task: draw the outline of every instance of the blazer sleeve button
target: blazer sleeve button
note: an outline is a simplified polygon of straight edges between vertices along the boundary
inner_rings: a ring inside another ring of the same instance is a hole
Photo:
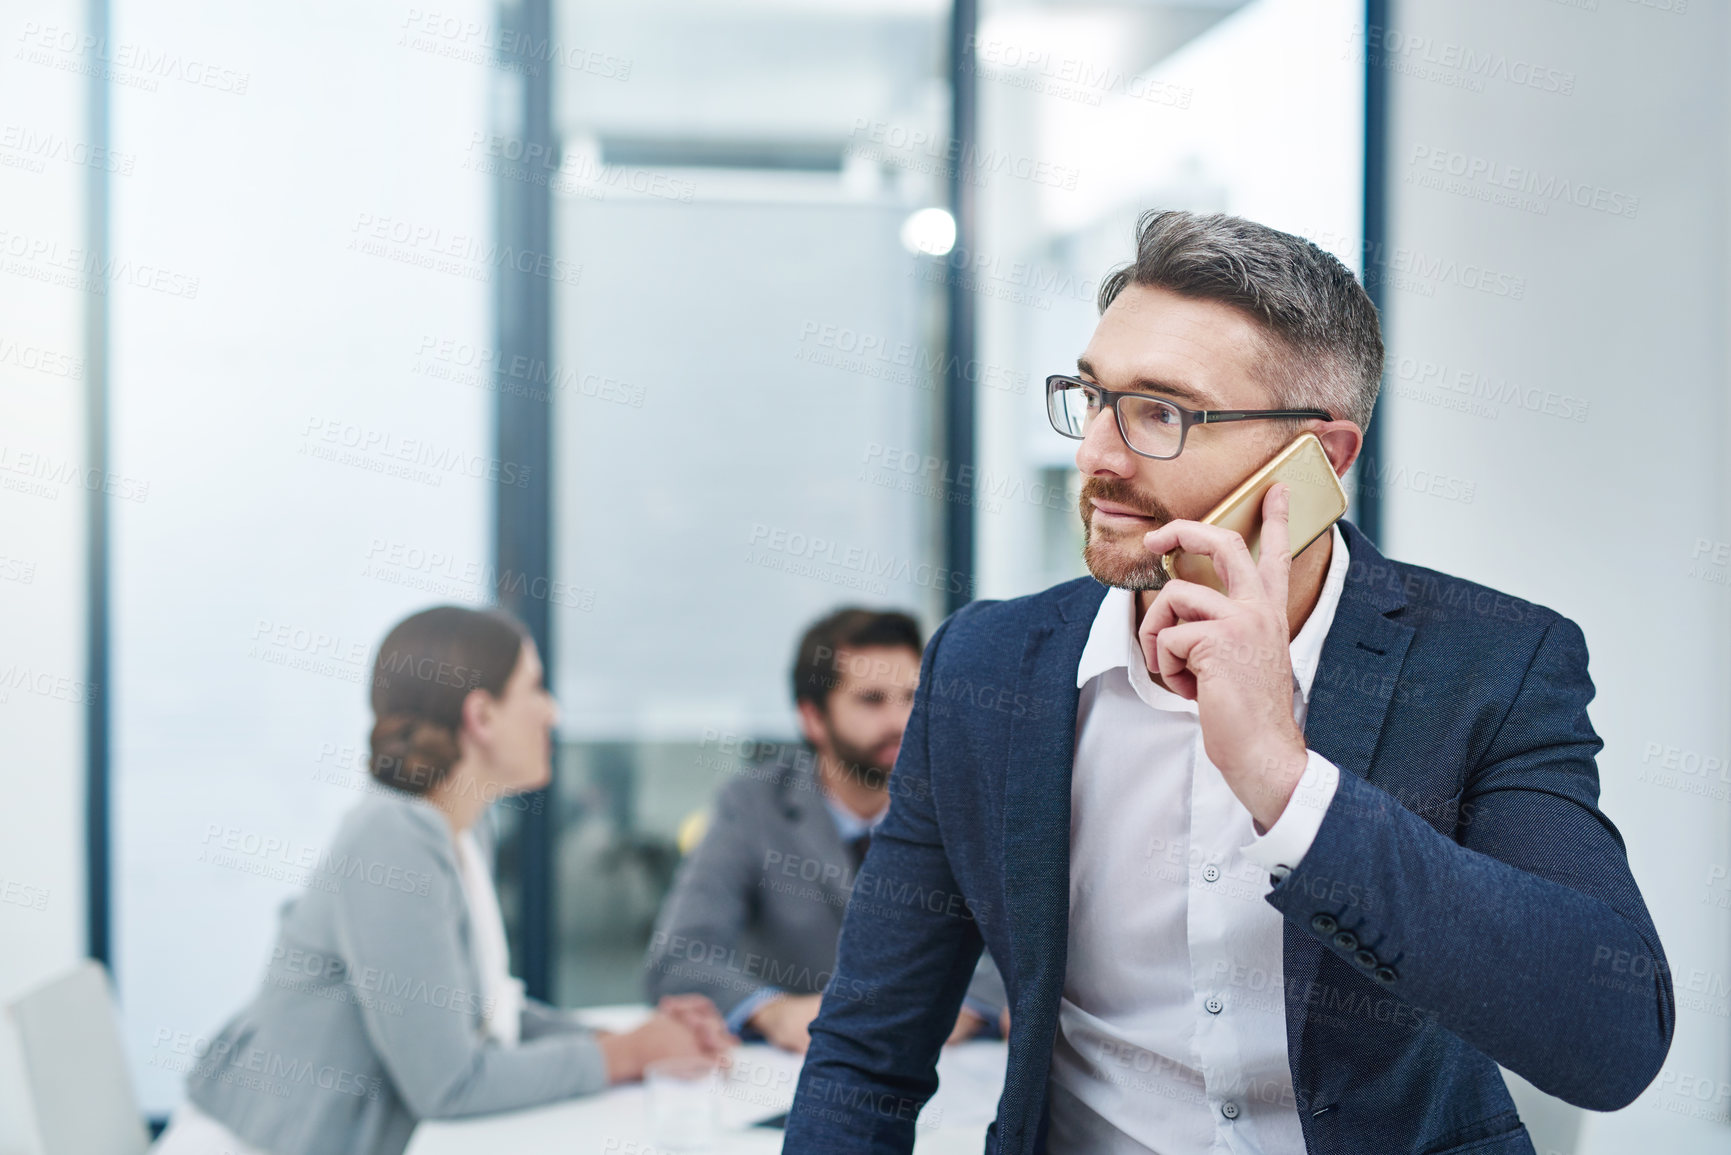
[[[1376,967],[1373,973],[1376,980],[1385,984],[1392,984],[1398,979],[1398,972],[1392,967],[1385,964]]]
[[[1340,950],[1348,952],[1355,951],[1359,945],[1356,936],[1349,931],[1342,930],[1335,934],[1332,941],[1334,946]]]
[[[1310,924],[1313,931],[1321,935],[1332,935],[1338,927],[1337,921],[1331,916],[1325,913],[1318,913],[1312,919]]]

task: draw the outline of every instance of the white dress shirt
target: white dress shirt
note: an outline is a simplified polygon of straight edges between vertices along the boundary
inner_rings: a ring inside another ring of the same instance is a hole
[[[1294,867],[1309,848],[1338,783],[1338,768],[1312,751],[1302,784],[1267,835],[1256,837],[1250,814],[1206,755],[1196,704],[1152,683],[1137,639],[1134,592],[1114,587],[1103,599],[1078,666],[1080,694],[1072,785],[1068,966],[1049,1081],[1052,1149],[1104,1155],[1305,1155],[1288,1062],[1282,970],[1283,916],[1265,901],[1271,874]],[[1338,526],[1332,530],[1332,555],[1318,603],[1291,644],[1294,716],[1302,729],[1312,680],[1345,582],[1350,557]]]
[[[523,982],[509,973],[507,941],[501,912],[489,870],[472,831],[465,829],[455,837],[461,886],[469,910],[472,954],[483,997],[483,1033],[503,1046],[516,1046],[520,1040],[521,1017],[525,1003]]]

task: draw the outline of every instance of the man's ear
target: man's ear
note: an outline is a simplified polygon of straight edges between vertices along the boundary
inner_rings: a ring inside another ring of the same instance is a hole
[[[802,734],[814,747],[820,750],[828,749],[828,733],[825,715],[822,709],[809,700],[802,700],[797,703],[797,710]]]
[[[1321,442],[1338,477],[1343,477],[1362,451],[1364,438],[1362,430],[1353,422],[1346,420],[1335,420],[1320,424],[1312,429]]]

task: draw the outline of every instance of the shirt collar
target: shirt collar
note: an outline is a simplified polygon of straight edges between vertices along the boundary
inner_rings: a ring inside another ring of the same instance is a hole
[[[1125,667],[1135,685],[1138,670],[1146,680],[1147,674],[1136,635],[1133,590],[1110,587],[1097,612],[1078,665],[1077,687],[1085,687],[1088,681],[1115,668]],[[1307,704],[1324,643],[1343,591],[1351,559],[1343,535],[1337,525],[1331,527],[1332,547],[1331,559],[1316,606],[1291,642],[1291,659],[1296,687]],[[1150,683],[1147,688],[1159,694],[1161,688]]]
[[[877,815],[869,819],[861,817],[832,797],[827,790],[822,790],[823,800],[834,822],[843,842],[850,842],[864,834],[873,832],[887,814],[888,810],[887,804]]]

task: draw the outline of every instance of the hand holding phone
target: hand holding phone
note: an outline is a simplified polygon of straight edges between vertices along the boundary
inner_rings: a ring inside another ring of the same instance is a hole
[[[1327,480],[1301,468],[1290,483],[1259,470],[1244,486],[1260,496],[1249,520],[1233,523],[1223,516],[1206,525],[1197,520],[1175,519],[1144,535],[1144,547],[1154,554],[1168,554],[1181,576],[1192,572],[1196,562],[1213,563],[1231,580],[1229,591],[1191,580],[1171,581],[1155,594],[1137,628],[1137,640],[1150,673],[1175,695],[1196,703],[1205,753],[1250,814],[1258,834],[1272,829],[1306,770],[1310,758],[1303,733],[1293,714],[1294,675],[1290,659],[1290,558],[1326,530],[1337,514],[1307,520],[1302,537],[1294,532],[1299,488],[1328,490]],[[1271,556],[1262,557],[1255,541],[1242,550],[1246,531],[1265,538]]]
[[[1291,554],[1294,558],[1330,528],[1347,510],[1347,497],[1321,443],[1314,433],[1306,432],[1299,435],[1200,519],[1202,523],[1233,530],[1245,539],[1253,560],[1260,560],[1260,532],[1264,495],[1275,482],[1286,482],[1290,491],[1289,537]],[[1208,557],[1174,550],[1162,555],[1162,564],[1169,577],[1200,583],[1225,593],[1225,585]]]

